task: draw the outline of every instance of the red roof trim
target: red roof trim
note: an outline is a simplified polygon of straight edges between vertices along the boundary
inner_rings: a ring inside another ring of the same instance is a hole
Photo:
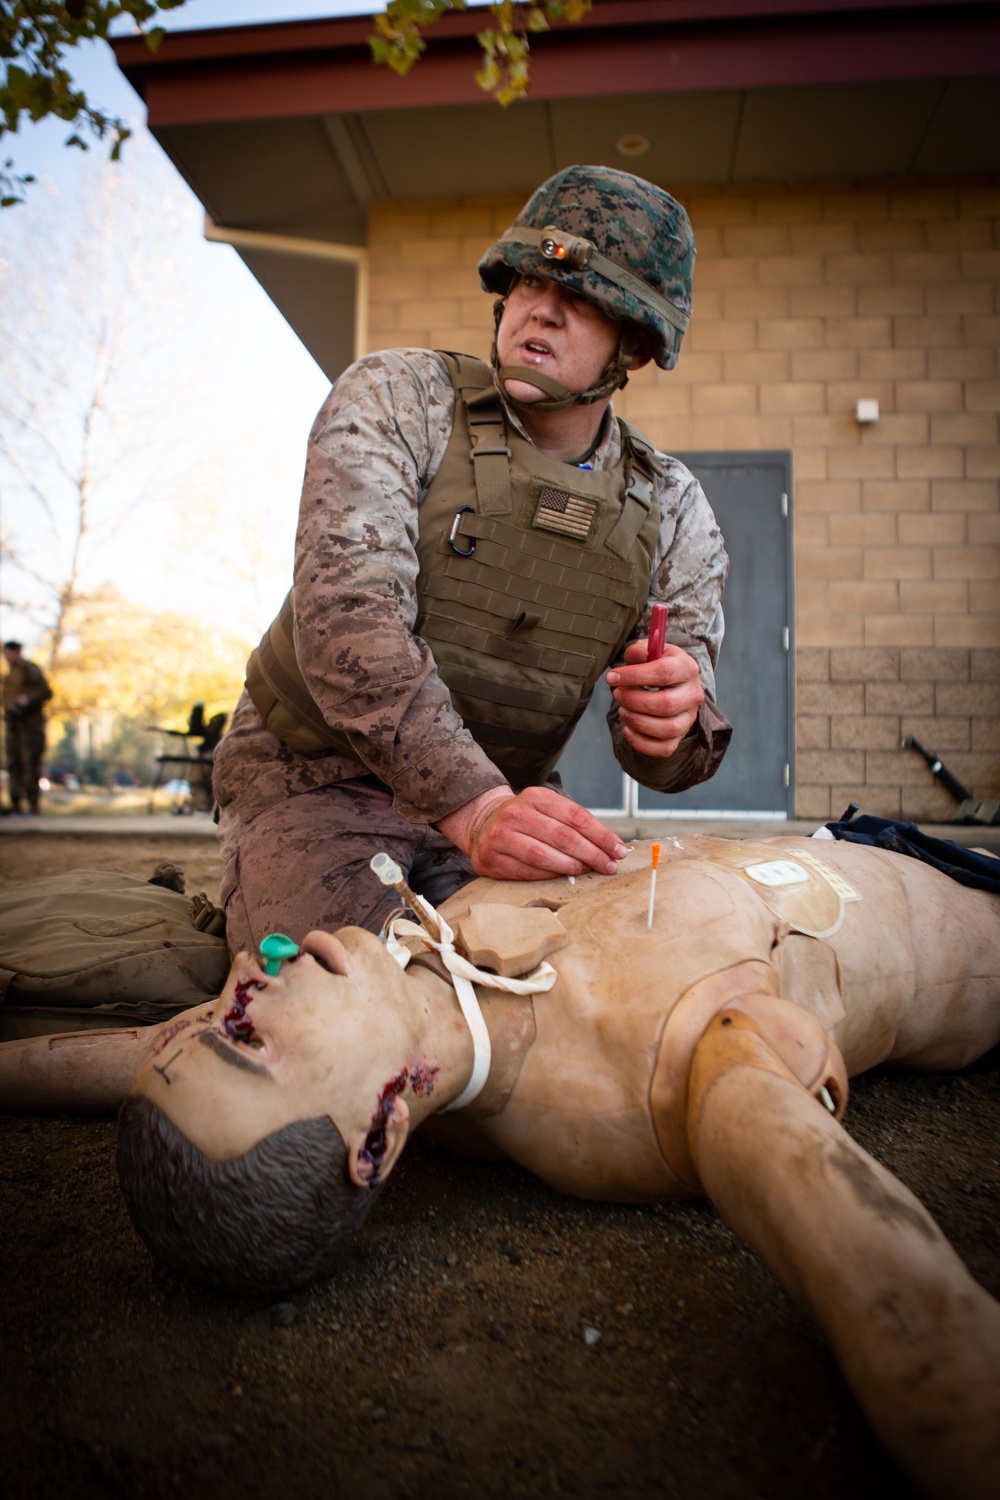
[[[318,48],[364,47],[373,29],[373,16],[361,16],[169,31],[155,55],[139,37],[119,38],[113,43],[120,67],[148,72],[184,61],[230,60],[239,57],[312,51]],[[957,9],[955,0],[845,0],[599,0],[590,14],[575,25],[577,31],[646,24],[667,25],[702,23],[710,20],[757,19],[779,16],[812,16],[931,9]],[[448,38],[476,35],[484,20],[477,10],[443,16],[430,35]],[[996,0],[957,0],[959,8],[994,8]]]
[[[981,75],[1000,71],[1000,13],[996,4],[943,4],[938,0],[886,0],[876,9],[864,0],[602,0],[579,27],[561,27],[532,39],[532,99],[917,78]],[[371,63],[367,40],[372,25],[369,17],[168,34],[155,56],[136,38],[114,44],[120,66],[146,99],[151,126],[484,102],[472,76],[477,55],[473,37],[483,18],[468,12],[445,18],[434,31],[428,52],[405,79]]]

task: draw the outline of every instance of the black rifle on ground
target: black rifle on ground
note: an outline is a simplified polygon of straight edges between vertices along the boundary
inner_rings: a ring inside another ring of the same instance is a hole
[[[944,764],[940,757],[929,751],[913,736],[907,736],[903,743],[905,748],[913,748],[924,758],[934,776],[955,798],[960,803],[955,823],[994,825],[1000,824],[1000,802],[977,799],[972,794]]]

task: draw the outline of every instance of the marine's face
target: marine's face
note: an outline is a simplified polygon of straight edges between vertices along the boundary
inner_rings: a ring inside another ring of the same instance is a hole
[[[299,958],[283,964],[278,976],[267,977],[256,960],[242,953],[233,965],[221,996],[215,1003],[189,1012],[166,1027],[134,1080],[133,1091],[151,1099],[205,1155],[218,1161],[240,1156],[272,1132],[298,1120],[328,1115],[348,1142],[366,1137],[392,1060],[401,1045],[405,977],[375,937],[358,929],[347,929],[337,938],[316,931],[305,938]]]
[[[586,391],[598,380],[616,351],[622,326],[605,315],[594,303],[541,276],[520,277],[507,298],[498,331],[497,346],[500,364],[535,368],[574,392]],[[543,391],[519,381],[514,393],[519,402],[546,399]]]

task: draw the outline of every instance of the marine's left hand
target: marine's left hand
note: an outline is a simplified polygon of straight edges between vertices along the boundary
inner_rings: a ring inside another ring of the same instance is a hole
[[[641,639],[631,643],[625,650],[625,664],[608,671],[606,678],[618,707],[623,736],[639,754],[656,758],[666,758],[673,754],[696,720],[699,708],[704,699],[697,662],[682,648],[668,644],[662,656],[652,662],[647,662],[647,640]]]

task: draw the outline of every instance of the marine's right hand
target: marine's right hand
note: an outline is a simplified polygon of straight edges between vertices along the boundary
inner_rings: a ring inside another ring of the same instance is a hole
[[[477,874],[497,879],[540,880],[559,875],[581,875],[591,871],[607,875],[617,874],[618,863],[628,852],[621,840],[589,812],[550,787],[530,787],[515,795],[509,787],[496,787],[438,821],[437,828],[468,856]]]

